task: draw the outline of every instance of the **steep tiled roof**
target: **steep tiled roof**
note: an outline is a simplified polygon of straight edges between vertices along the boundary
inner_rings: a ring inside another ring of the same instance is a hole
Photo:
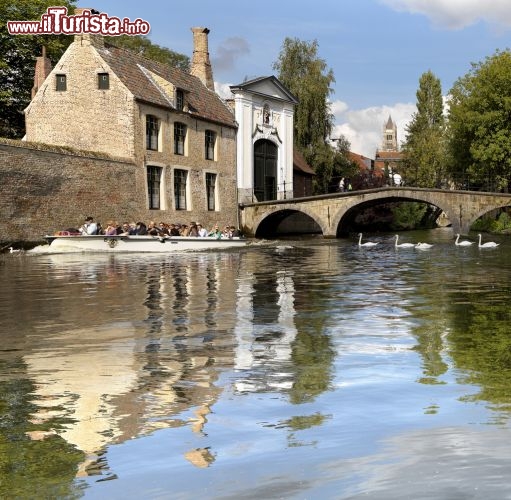
[[[376,154],[376,161],[390,160],[394,160],[397,161],[401,160],[403,156],[401,152],[397,151],[377,151]]]
[[[185,99],[189,106],[189,115],[233,127],[237,126],[233,115],[226,105],[216,93],[206,88],[199,79],[179,69],[156,62],[137,55],[128,50],[105,44],[105,48],[99,48],[98,52],[136,99],[155,105],[173,109],[169,99],[149,73],[153,73],[170,82],[176,87],[185,91]]]
[[[355,163],[361,170],[366,171],[370,169],[371,167],[371,159],[362,155],[349,151],[349,157],[351,161]]]
[[[314,171],[309,165],[301,153],[295,149],[293,151],[293,165],[294,169],[310,175],[316,175]]]

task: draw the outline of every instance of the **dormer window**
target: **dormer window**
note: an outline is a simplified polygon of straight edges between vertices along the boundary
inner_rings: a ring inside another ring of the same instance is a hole
[[[107,73],[99,73],[98,76],[98,89],[103,90],[108,90],[109,88],[109,74]]]
[[[67,89],[67,78],[65,74],[57,74],[56,77],[56,91],[66,91]]]
[[[176,109],[182,111],[184,108],[184,93],[182,90],[178,89],[176,91]]]

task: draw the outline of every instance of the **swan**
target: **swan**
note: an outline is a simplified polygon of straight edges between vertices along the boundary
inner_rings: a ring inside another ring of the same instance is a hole
[[[12,253],[20,253],[23,251],[20,249],[14,249],[13,247],[9,247],[9,252]]]
[[[420,242],[415,245],[416,250],[417,249],[428,249],[432,247],[433,245],[431,244]]]
[[[458,246],[469,246],[473,244],[474,242],[466,240],[459,241],[460,235],[461,234],[457,234],[456,237],[455,245]]]
[[[478,234],[479,240],[478,247],[481,248],[494,248],[498,246],[499,244],[495,242],[492,241],[486,242],[483,244],[481,242],[482,237],[481,234]]]
[[[395,237],[395,247],[398,248],[412,248],[416,246],[412,243],[404,243],[398,244],[398,241],[399,235],[396,234]]]
[[[372,247],[378,245],[378,242],[369,242],[362,243],[362,233],[359,233],[359,237],[358,246],[361,247]]]

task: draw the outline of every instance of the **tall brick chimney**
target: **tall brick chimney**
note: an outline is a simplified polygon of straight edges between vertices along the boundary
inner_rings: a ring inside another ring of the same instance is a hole
[[[198,77],[207,88],[214,91],[214,85],[212,69],[209,57],[208,46],[208,35],[210,31],[208,28],[200,27],[191,28],[193,35],[193,54],[190,72],[192,75]]]
[[[38,90],[52,70],[52,65],[50,59],[46,55],[46,49],[44,45],[42,48],[42,55],[37,57],[36,60],[34,78],[34,85],[31,91],[31,98],[33,99]]]
[[[104,40],[102,35],[91,34],[87,33],[83,33],[74,35],[74,40],[77,44],[84,45],[91,45],[97,48],[104,48]],[[91,15],[99,14],[99,12],[92,8],[84,8],[75,7],[73,15],[78,16],[82,16],[85,11],[90,11]]]

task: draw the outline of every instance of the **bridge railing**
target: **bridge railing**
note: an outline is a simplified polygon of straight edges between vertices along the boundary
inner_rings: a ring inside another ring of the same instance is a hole
[[[283,199],[277,200],[268,200],[260,202],[245,203],[240,203],[239,206],[242,210],[244,207],[294,203],[302,203],[315,200],[330,199],[346,197],[355,197],[373,193],[394,192],[398,197],[405,192],[439,193],[462,194],[470,195],[476,194],[480,196],[500,196],[508,198],[511,197],[511,193],[494,192],[486,191],[475,191],[456,189],[420,188],[409,186],[383,186],[385,187],[343,192],[339,192],[317,195]]]

